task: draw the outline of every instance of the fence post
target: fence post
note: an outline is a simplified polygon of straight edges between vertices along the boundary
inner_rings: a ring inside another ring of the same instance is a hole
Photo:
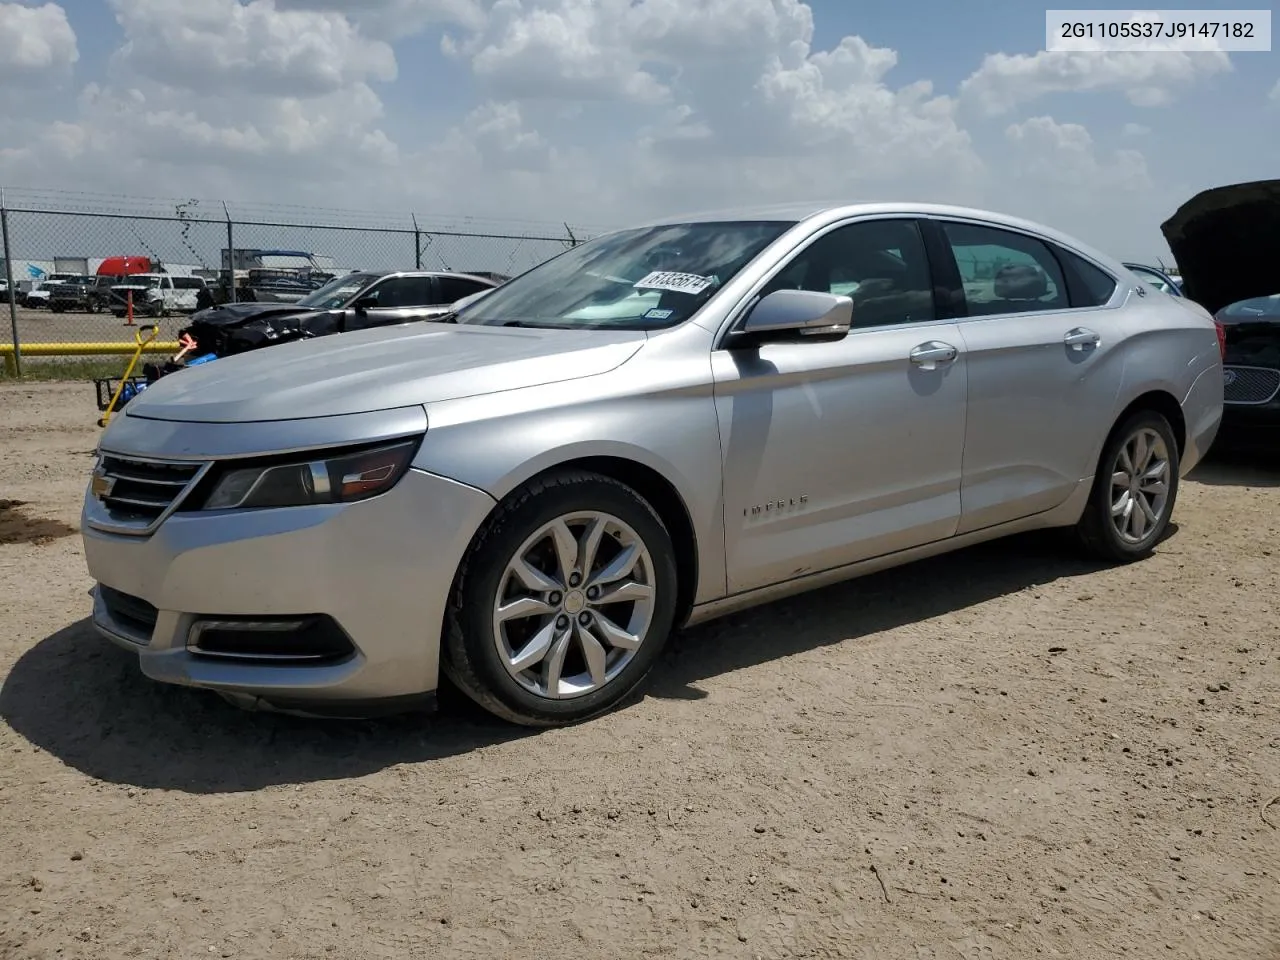
[[[13,343],[13,367],[15,375],[20,377],[22,373],[22,360],[17,318],[16,297],[13,278],[12,260],[6,207],[2,191],[0,191],[0,232],[2,236],[5,265],[5,274]]]
[[[225,200],[223,204],[227,227],[228,269],[229,303],[237,303],[235,267],[233,224]]]
[[[416,214],[411,212],[411,218],[413,223],[414,231],[415,263],[415,269],[422,270],[422,257],[421,234],[416,218]]]

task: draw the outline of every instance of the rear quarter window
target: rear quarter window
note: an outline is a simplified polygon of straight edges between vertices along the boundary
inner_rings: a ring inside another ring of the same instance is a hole
[[[1109,301],[1117,286],[1117,280],[1109,274],[1076,254],[1061,247],[1054,246],[1054,251],[1064,271],[1071,307],[1096,307],[1104,305]]]

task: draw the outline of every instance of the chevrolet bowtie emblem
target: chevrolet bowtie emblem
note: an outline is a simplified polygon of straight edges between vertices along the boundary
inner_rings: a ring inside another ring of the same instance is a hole
[[[116,482],[115,478],[99,473],[95,473],[92,478],[90,488],[93,495],[99,499],[103,499],[110,496],[114,488]]]

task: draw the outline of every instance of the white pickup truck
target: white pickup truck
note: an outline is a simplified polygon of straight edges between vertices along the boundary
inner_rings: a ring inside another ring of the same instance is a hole
[[[134,313],[155,317],[164,316],[174,312],[187,313],[196,311],[198,292],[205,287],[205,281],[200,277],[176,276],[168,274],[151,273],[131,275],[111,288],[111,311],[117,317],[124,317],[127,313],[129,296],[131,292]]]

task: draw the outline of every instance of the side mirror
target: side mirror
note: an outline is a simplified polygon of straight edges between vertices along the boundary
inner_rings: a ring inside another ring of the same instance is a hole
[[[753,306],[732,341],[734,347],[754,346],[766,342],[824,342],[843,339],[851,328],[853,305],[851,297],[815,291],[783,289],[768,294]]]
[[[375,296],[367,296],[356,300],[353,307],[356,312],[363,313],[378,306],[378,298]]]

